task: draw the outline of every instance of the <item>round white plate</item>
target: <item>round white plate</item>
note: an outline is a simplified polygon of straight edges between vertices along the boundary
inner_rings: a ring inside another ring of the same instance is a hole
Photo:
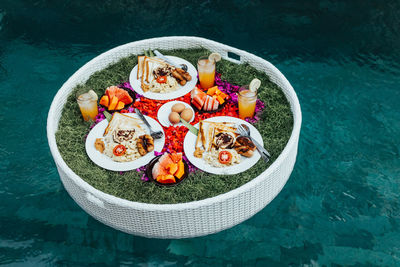
[[[192,122],[194,120],[195,114],[194,110],[193,109],[188,103],[180,101],[172,101],[166,103],[159,108],[157,115],[159,121],[162,125],[166,127],[173,126],[180,126],[184,125],[180,122],[176,124],[172,124],[169,120],[169,114],[170,116],[172,106],[177,103],[181,103],[185,105],[186,108],[190,108],[192,110],[193,114],[193,115],[190,121],[188,122]]]
[[[192,79],[183,86],[178,84],[178,89],[172,92],[168,93],[156,93],[148,91],[149,92],[143,92],[141,85],[140,80],[137,79],[137,65],[133,68],[131,72],[129,77],[129,81],[133,89],[138,93],[142,95],[147,98],[157,100],[168,100],[177,98],[182,96],[186,94],[192,90],[195,86],[197,82],[197,70],[192,64],[185,60],[181,58],[173,56],[165,56],[169,59],[178,65],[181,64],[185,64],[189,67],[187,72],[191,75]]]
[[[145,165],[149,162],[155,157],[154,153],[150,152],[144,156],[130,162],[117,162],[95,149],[94,143],[97,138],[102,138],[105,130],[109,122],[105,119],[97,124],[89,133],[87,137],[85,145],[86,151],[90,159],[97,165],[105,169],[115,171],[127,171],[135,169]],[[154,139],[154,151],[161,151],[165,142],[165,134],[162,138],[158,139]],[[155,120],[147,116],[145,116],[149,123],[155,131],[163,131],[161,125]],[[137,114],[131,113],[126,113],[126,115],[138,118]],[[150,132],[143,122],[143,127],[148,135]]]
[[[253,155],[253,156],[249,158],[241,156],[241,163],[221,168],[215,167],[208,164],[201,158],[196,158],[193,154],[195,150],[195,145],[197,137],[189,131],[186,135],[184,141],[184,151],[186,156],[191,163],[198,168],[206,172],[216,174],[224,175],[235,174],[243,172],[255,165],[260,158],[260,154],[256,150]],[[237,124],[246,124],[250,129],[251,137],[253,138],[261,144],[263,144],[262,137],[258,131],[254,126],[247,122],[238,118],[226,116],[220,116],[218,117],[213,117],[205,120],[205,121],[220,122],[233,122]],[[200,126],[196,123],[195,127],[197,128]]]

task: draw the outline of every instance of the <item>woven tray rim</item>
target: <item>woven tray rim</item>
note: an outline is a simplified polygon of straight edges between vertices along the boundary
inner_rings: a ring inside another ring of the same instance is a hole
[[[237,49],[205,38],[189,36],[172,36],[164,37],[152,38],[133,42],[118,46],[103,53],[97,56],[88,62],[75,72],[61,87],[54,98],[49,110],[47,124],[47,136],[51,152],[57,167],[62,169],[78,186],[97,197],[109,203],[123,207],[153,211],[192,209],[199,207],[207,206],[233,198],[255,187],[269,177],[282,163],[291,151],[293,146],[297,146],[300,133],[301,123],[302,119],[300,105],[296,94],[293,88],[281,72],[274,66],[266,60],[242,50]],[[288,88],[288,92],[284,92],[287,99],[290,104],[293,116],[293,130],[288,142],[283,150],[276,160],[262,173],[252,180],[241,186],[228,192],[206,199],[189,202],[173,204],[156,204],[136,202],[120,198],[103,192],[95,188],[86,182],[71,170],[62,158],[57,146],[55,138],[55,133],[57,130],[59,118],[56,118],[56,110],[60,103],[64,106],[66,100],[65,93],[70,83],[76,83],[77,78],[80,73],[94,66],[104,58],[119,51],[132,46],[140,46],[150,42],[164,40],[176,41],[180,39],[191,39],[200,42],[207,42],[237,54],[244,54],[245,56],[254,58],[260,61],[264,61],[273,72],[278,75],[278,79],[285,84],[285,87]]]

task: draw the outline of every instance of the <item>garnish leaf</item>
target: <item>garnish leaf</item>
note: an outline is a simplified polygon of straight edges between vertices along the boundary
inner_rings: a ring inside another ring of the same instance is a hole
[[[104,114],[106,119],[108,120],[106,121],[111,121],[112,117],[112,116],[109,112],[105,111],[102,113]]]
[[[195,135],[197,136],[198,134],[198,129],[196,128],[186,121],[184,119],[180,118],[180,120],[189,130],[191,132]]]
[[[155,57],[155,55],[151,49],[149,49],[149,53],[150,57]]]

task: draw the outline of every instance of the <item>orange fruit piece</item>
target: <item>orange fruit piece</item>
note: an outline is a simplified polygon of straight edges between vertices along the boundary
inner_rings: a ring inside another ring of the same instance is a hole
[[[105,95],[101,97],[99,104],[104,106],[107,107],[109,106],[109,97],[106,95]]]
[[[111,110],[115,110],[118,102],[118,98],[115,96],[114,95],[111,99],[110,105],[109,105],[108,109]]]

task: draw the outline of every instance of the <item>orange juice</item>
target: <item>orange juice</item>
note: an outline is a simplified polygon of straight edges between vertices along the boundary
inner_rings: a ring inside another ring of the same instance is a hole
[[[81,113],[85,121],[94,120],[98,113],[97,100],[90,94],[88,93],[78,94],[77,100]]]
[[[244,119],[247,117],[253,117],[255,112],[256,103],[257,97],[257,92],[251,91],[246,88],[242,87],[239,91],[238,98],[239,118]]]
[[[208,89],[214,86],[215,76],[215,61],[211,61],[206,57],[201,57],[198,61],[198,68],[199,78],[200,84],[203,89]]]

